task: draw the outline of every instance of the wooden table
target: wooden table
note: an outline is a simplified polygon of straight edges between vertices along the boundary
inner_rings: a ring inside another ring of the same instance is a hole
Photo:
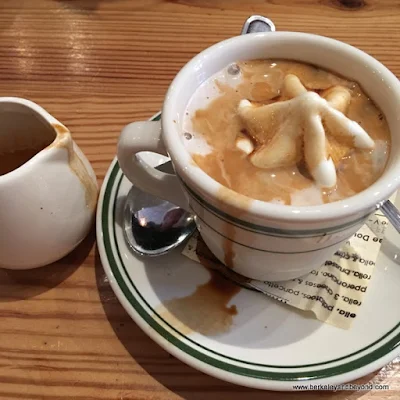
[[[136,0],[0,0],[0,96],[21,96],[37,102],[70,128],[76,141],[89,158],[101,184],[108,167],[115,154],[117,138],[122,127],[131,121],[145,119],[160,109],[169,82],[183,65],[198,52],[214,43],[239,33],[245,19],[252,14],[266,15],[276,23],[277,29],[311,32],[340,39],[367,51],[400,76],[400,2],[388,0],[296,0],[250,0]],[[56,264],[32,271],[0,271],[0,399],[77,399],[210,399],[293,399],[299,397],[306,399],[326,398],[341,399],[400,399],[400,358],[377,374],[364,379],[391,385],[391,390],[384,392],[299,393],[279,394],[238,387],[207,376],[181,363],[152,342],[132,321],[116,299],[104,274],[95,245],[94,230],[78,249]]]

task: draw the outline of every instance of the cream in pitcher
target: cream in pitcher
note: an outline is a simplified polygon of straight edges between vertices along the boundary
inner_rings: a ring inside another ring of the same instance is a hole
[[[42,266],[58,260],[70,252],[86,237],[92,224],[96,206],[98,191],[97,181],[93,170],[85,156],[74,142],[68,129],[39,106],[33,102],[19,98],[2,97],[0,103],[0,268],[24,269]]]

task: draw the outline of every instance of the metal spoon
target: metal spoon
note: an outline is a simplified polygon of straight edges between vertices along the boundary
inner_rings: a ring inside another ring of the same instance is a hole
[[[192,215],[181,208],[171,203],[144,192],[133,185],[127,197],[124,210],[124,235],[131,249],[136,253],[143,256],[156,256],[163,255],[181,244],[195,231],[196,227],[194,219]],[[156,168],[164,172],[173,173],[171,161],[169,161]]]
[[[383,214],[387,217],[389,221],[397,231],[398,232],[400,233],[400,213],[396,206],[389,200],[387,200],[378,206],[377,208],[381,210]]]

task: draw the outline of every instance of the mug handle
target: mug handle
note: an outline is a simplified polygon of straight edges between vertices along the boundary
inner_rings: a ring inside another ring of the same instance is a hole
[[[190,209],[188,203],[179,183],[177,176],[169,173],[163,172],[149,165],[138,157],[138,153],[145,151],[157,153],[168,157],[168,155],[161,137],[161,121],[145,121],[143,122],[133,122],[124,127],[120,135],[118,143],[117,156],[119,164],[124,174],[130,182],[137,186],[143,191],[155,196],[166,200],[186,210]]]
[[[118,143],[117,156],[119,164],[124,174],[128,179],[132,183],[138,187],[143,191],[155,196],[166,200],[188,211],[189,211],[189,204],[183,191],[176,175],[163,172],[149,165],[137,157],[138,153],[148,151],[168,156],[161,135],[162,130],[160,121],[148,121],[144,122],[136,122],[129,124],[123,128]],[[242,28],[241,35],[245,34],[259,32],[268,32],[275,31],[275,27],[272,21],[262,16],[257,15],[253,15],[246,20]]]

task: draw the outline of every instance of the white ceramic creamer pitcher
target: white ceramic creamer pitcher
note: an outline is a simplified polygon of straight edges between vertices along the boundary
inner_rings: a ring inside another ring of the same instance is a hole
[[[0,100],[0,268],[25,269],[43,266],[58,260],[74,249],[88,234],[94,217],[98,193],[96,176],[89,162],[74,142],[68,129],[37,104],[24,99],[3,96]]]

